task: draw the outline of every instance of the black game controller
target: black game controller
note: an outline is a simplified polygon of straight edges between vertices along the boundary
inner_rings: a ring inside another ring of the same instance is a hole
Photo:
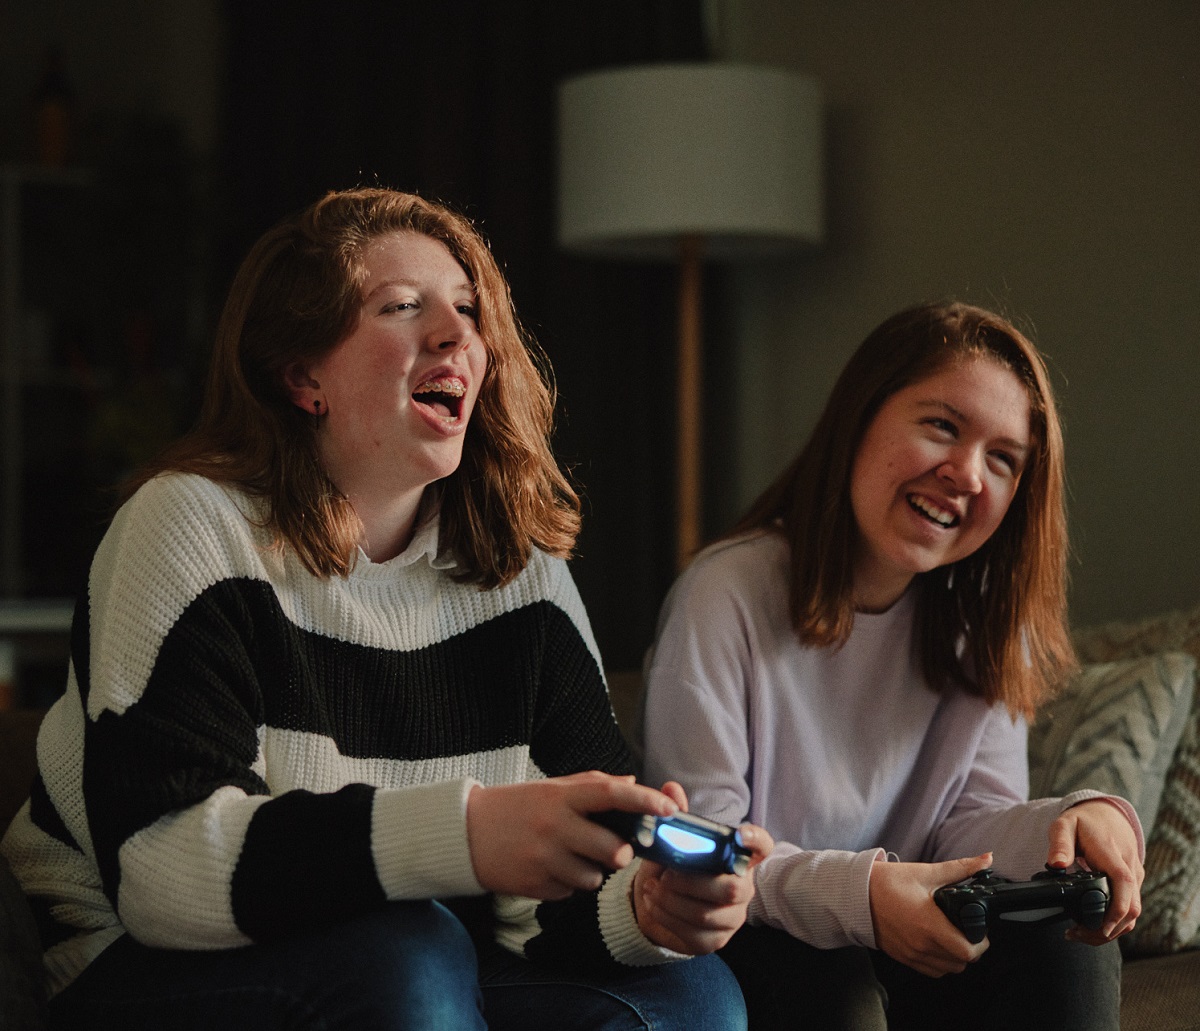
[[[939,888],[934,894],[934,900],[953,924],[974,944],[982,941],[995,920],[1035,923],[1068,916],[1090,931],[1101,928],[1110,898],[1108,881],[1104,875],[1086,871],[1070,871],[1048,866],[1045,871],[1035,874],[1030,881],[1017,882],[995,875],[991,869],[984,869],[968,880]]]
[[[691,873],[719,874],[724,873],[744,874],[749,867],[751,852],[741,844],[737,829],[681,811],[670,818],[616,810],[588,814],[592,820],[604,826],[632,845],[635,854],[672,868]]]

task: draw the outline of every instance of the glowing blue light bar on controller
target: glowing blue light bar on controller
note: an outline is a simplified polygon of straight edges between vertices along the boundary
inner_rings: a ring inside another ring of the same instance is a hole
[[[681,828],[668,825],[661,825],[657,831],[658,836],[678,852],[694,855],[712,853],[716,847],[716,842],[709,838],[702,836]]]

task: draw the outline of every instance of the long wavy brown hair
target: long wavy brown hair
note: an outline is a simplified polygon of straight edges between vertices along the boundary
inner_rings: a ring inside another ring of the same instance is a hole
[[[1068,545],[1064,490],[1064,445],[1054,397],[1043,359],[1032,343],[1007,320],[985,309],[958,303],[932,303],[908,309],[886,320],[867,337],[842,370],[809,441],[796,458],[739,519],[730,537],[758,529],[782,533],[790,543],[789,606],[795,630],[805,644],[834,647],[848,638],[854,621],[853,571],[860,538],[851,504],[850,480],[854,459],[868,426],[887,399],[901,389],[930,377],[954,361],[983,357],[1009,368],[1027,389],[1031,411],[1031,451],[1015,495],[1001,523],[990,539],[970,556],[918,576],[917,641],[925,678],[935,691],[956,685],[991,702],[1002,701],[1012,713],[1030,716],[1076,665],[1065,619]]]
[[[284,370],[295,362],[305,366],[320,359],[354,331],[361,310],[364,248],[375,238],[395,232],[416,232],[442,242],[466,272],[477,292],[479,332],[488,352],[487,369],[467,431],[460,468],[436,485],[440,493],[440,547],[455,556],[455,578],[490,588],[508,582],[526,566],[534,547],[564,558],[571,552],[580,526],[580,501],[551,454],[554,390],[548,362],[516,317],[508,285],[483,238],[467,219],[445,207],[411,194],[376,187],[333,192],[265,233],[247,254],[234,278],[217,329],[202,408],[196,427],[125,484],[126,497],[153,476],[170,471],[190,472],[236,486],[265,501],[264,523],[280,545],[289,545],[314,575],[344,575],[352,568],[363,528],[348,500],[328,478],[318,458],[315,418],[294,406],[284,383]]]

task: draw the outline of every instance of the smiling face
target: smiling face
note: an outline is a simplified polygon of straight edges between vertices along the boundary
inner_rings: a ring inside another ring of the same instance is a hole
[[[332,481],[359,506],[358,499],[418,498],[425,486],[454,472],[461,461],[465,432],[486,371],[487,354],[476,323],[476,293],[468,275],[442,242],[415,232],[395,232],[374,239],[362,251],[362,303],[357,322],[350,334],[319,360],[288,378],[294,403],[308,411],[320,406],[318,445],[322,461]]]
[[[965,558],[984,544],[999,527],[1016,491],[1031,448],[1030,401],[1026,388],[1012,371],[992,358],[981,357],[952,362],[930,376],[891,395],[876,414],[861,440],[851,471],[851,502],[859,534],[854,569],[855,605],[864,610],[883,609],[899,598],[915,575]]]

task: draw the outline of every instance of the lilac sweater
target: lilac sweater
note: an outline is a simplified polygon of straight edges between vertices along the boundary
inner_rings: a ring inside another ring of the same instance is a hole
[[[664,605],[655,645],[647,659],[647,693],[644,723],[645,780],[656,785],[673,778],[684,785],[694,812],[731,824],[749,821],[765,827],[777,840],[775,851],[760,867],[749,922],[778,927],[817,947],[875,946],[868,896],[871,864],[886,851],[902,861],[939,861],[993,852],[997,873],[1021,880],[1042,869],[1048,849],[1048,827],[1065,808],[1101,794],[1085,790],[1060,799],[1027,800],[1026,725],[1005,710],[959,691],[936,695],[924,682],[912,641],[914,602],[911,592],[882,614],[858,614],[850,638],[841,649],[802,646],[791,627],[787,599],[787,544],[778,534],[757,534],[711,547],[681,576]],[[1142,845],[1142,830],[1129,803],[1112,798],[1131,821]]]

